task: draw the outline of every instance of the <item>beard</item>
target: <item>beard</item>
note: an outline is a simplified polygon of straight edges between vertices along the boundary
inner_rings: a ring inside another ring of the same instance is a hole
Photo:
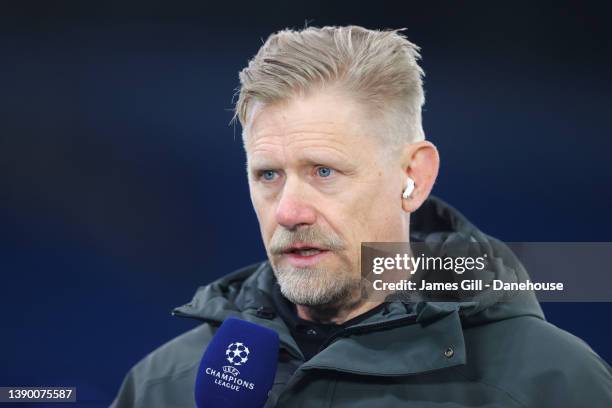
[[[282,294],[290,301],[295,304],[307,306],[318,306],[341,303],[346,299],[349,299],[360,282],[360,280],[353,277],[350,273],[345,271],[339,272],[321,268],[312,269],[287,266],[285,267],[273,268]]]
[[[343,253],[346,247],[341,237],[332,231],[325,231],[318,225],[301,226],[294,230],[280,228],[276,230],[268,245],[269,258],[275,275],[279,284],[281,292],[288,300],[297,305],[318,306],[341,303],[346,300],[350,299],[355,289],[359,287],[361,280],[354,275],[353,266],[347,256]],[[341,262],[340,266],[334,269],[327,267],[300,268],[289,265],[279,265],[279,260],[293,244],[298,242],[311,244],[319,248],[332,252],[330,256],[337,256]]]

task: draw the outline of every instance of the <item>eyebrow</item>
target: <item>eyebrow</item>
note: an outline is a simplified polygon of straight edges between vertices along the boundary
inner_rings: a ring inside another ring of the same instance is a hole
[[[315,153],[309,152],[303,152],[303,156],[299,160],[300,163],[317,165],[315,164],[337,164],[350,163],[349,156],[345,154],[332,153],[326,152],[319,152]]]
[[[298,164],[319,164],[330,163],[330,164],[339,163],[338,164],[351,162],[349,155],[339,151],[336,149],[307,149],[301,152],[300,156],[297,160]],[[255,168],[274,168],[279,166],[276,159],[264,154],[259,154],[254,156],[251,160],[247,160],[247,167],[250,163],[250,167]],[[331,152],[328,150],[336,150],[336,152]],[[317,150],[314,152],[310,150]]]
[[[278,165],[274,165],[274,160],[271,160],[267,158],[257,158],[249,160],[248,157],[246,163],[247,168],[258,169],[269,169],[273,168],[278,167]]]

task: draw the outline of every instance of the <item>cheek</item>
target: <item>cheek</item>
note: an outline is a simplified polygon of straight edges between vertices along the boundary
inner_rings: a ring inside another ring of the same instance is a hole
[[[255,193],[251,189],[251,200],[253,208],[256,214],[261,231],[263,237],[266,242],[272,235],[274,231],[274,216],[275,206],[266,201],[260,194]]]
[[[371,218],[369,214],[370,210],[366,200],[337,200],[327,202],[327,204],[322,207],[325,208],[324,217],[333,230],[341,236],[347,246],[347,249],[350,254],[351,258],[358,256],[362,242],[367,241],[369,237],[368,232],[368,227]]]
[[[401,212],[401,200],[395,196],[394,192],[390,189],[383,185],[372,185],[367,192],[362,193],[361,198],[355,201],[351,209],[347,210],[349,214],[355,214],[352,218],[353,222],[353,230],[360,235],[355,237],[360,242],[384,240],[389,237],[389,231],[394,225],[398,224],[399,219],[397,218]]]

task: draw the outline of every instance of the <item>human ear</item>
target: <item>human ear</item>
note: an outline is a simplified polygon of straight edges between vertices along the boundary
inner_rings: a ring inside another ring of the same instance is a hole
[[[401,196],[403,210],[407,212],[413,212],[420,207],[429,195],[432,189],[439,170],[439,155],[436,147],[430,141],[421,141],[411,144],[407,144],[402,151],[401,156],[402,170],[404,175],[403,180],[407,184],[408,177],[414,181],[414,188],[408,197]],[[405,184],[402,189],[403,192],[409,186]]]

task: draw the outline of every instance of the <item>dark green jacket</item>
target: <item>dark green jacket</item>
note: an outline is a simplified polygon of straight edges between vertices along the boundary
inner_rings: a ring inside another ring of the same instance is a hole
[[[233,316],[273,329],[279,334],[281,343],[276,376],[266,407],[349,407],[353,408],[392,407],[612,407],[612,370],[585,342],[547,322],[533,294],[517,302],[500,301],[503,293],[486,291],[469,302],[389,302],[386,309],[332,338],[321,352],[306,362],[283,321],[274,312],[270,296],[275,280],[268,262],[241,269],[199,289],[191,302],[174,310],[173,315],[200,320],[201,325],[161,346],[133,367],[125,378],[113,407],[119,408],[194,407],[194,382],[203,352],[223,320]],[[504,260],[486,272],[500,279],[512,281],[526,278],[526,272],[506,246],[479,231],[455,210],[436,198],[430,198],[412,218],[412,238],[420,240],[467,240],[487,243],[492,254]]]

